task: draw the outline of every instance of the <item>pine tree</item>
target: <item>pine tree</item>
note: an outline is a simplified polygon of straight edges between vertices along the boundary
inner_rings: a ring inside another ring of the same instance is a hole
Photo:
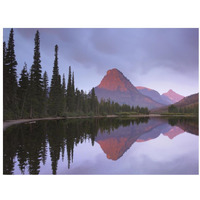
[[[82,89],[80,92],[79,90],[80,97],[80,101],[79,99],[80,103],[80,107],[79,105],[80,109],[80,110],[83,114],[85,111],[85,105],[84,96],[84,92]]]
[[[74,91],[75,93],[74,88],[74,74],[72,78],[71,71],[71,66],[69,66],[69,70],[68,81],[67,88],[66,103],[66,107],[68,112],[73,112],[74,110]]]
[[[79,92],[78,88],[76,88],[75,93],[75,102],[74,100],[75,104],[75,112],[79,113],[80,115],[81,113],[81,103],[80,90]]]
[[[95,115],[97,112],[98,106],[98,102],[97,97],[96,97],[94,88],[92,88],[91,95],[91,110]]]
[[[33,72],[31,68],[29,75],[30,73],[29,78],[29,84],[30,82],[29,91],[29,117],[32,118],[33,116],[33,107],[34,97],[33,86],[34,88],[33,83]]]
[[[70,108],[71,104],[70,106],[71,100],[71,95],[70,97],[71,91],[71,66],[69,66],[68,81],[67,87],[66,102],[66,107],[67,111],[70,111]]]
[[[75,91],[74,80],[74,71],[72,74],[72,82],[71,84],[72,90],[73,95]]]
[[[33,64],[31,68],[31,85],[32,93],[31,97],[32,99],[32,103],[30,113],[31,117],[34,116],[41,116],[42,113],[41,112],[43,105],[43,92],[42,87],[43,89],[42,82],[43,84],[42,75],[42,70],[40,56],[40,40],[39,31],[37,31],[35,35],[35,39],[34,40],[35,44],[34,51],[34,55],[33,60],[34,58]]]
[[[29,76],[27,70],[27,64],[25,63],[23,68],[21,74],[20,73],[21,76],[19,80],[18,97],[19,113],[20,111],[19,116],[22,118],[27,117],[28,106],[27,103],[28,94],[29,84]]]
[[[53,75],[52,75],[50,91],[49,98],[49,112],[51,115],[58,116],[60,115],[62,111],[62,107],[61,103],[62,99],[62,95],[61,82],[59,73],[58,62],[58,47],[56,44],[55,49],[55,57],[53,71]]]
[[[5,84],[4,89],[4,118],[9,117],[17,117],[17,77],[16,68],[17,64],[14,47],[15,47],[14,42],[14,31],[15,30],[11,29],[9,37],[8,46],[7,50],[4,42],[3,56],[4,62],[3,61],[4,73],[5,77],[3,78],[5,79],[4,84]],[[7,114],[9,111],[9,115],[5,117],[5,113],[7,115]]]
[[[171,104],[168,108],[168,112],[171,113],[176,113],[177,111],[177,107],[172,104],[172,106]]]
[[[6,65],[6,51],[7,51],[6,47],[6,43],[4,41],[3,43],[3,99],[4,111],[7,107],[8,103],[8,88],[9,84],[8,86],[9,74],[9,69]]]
[[[72,74],[72,79],[71,88],[72,86],[71,91],[72,89],[71,94],[72,95],[71,102],[71,109],[73,113],[75,110],[75,91],[74,78],[74,71]]]
[[[63,113],[67,112],[66,111],[66,85],[65,80],[65,76],[63,73],[62,86],[62,103]]]
[[[63,73],[62,86],[63,94],[66,95],[66,88],[65,75]]]
[[[44,116],[47,116],[48,102],[48,76],[46,70],[43,75],[43,92],[44,106],[43,110]]]

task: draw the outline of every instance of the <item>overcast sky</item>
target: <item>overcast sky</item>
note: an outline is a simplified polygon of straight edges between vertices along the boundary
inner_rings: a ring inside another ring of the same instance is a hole
[[[59,71],[61,75],[65,73],[66,81],[68,76],[68,67],[71,66],[75,76],[75,86],[88,92],[93,87],[97,86],[105,75],[107,70],[114,68],[118,69],[131,81],[134,86],[145,86],[156,90],[161,94],[171,89],[180,94],[186,96],[198,92],[198,29],[173,29],[165,29],[161,28],[155,29],[136,28],[126,29],[93,29],[38,29],[40,33],[40,39],[41,63],[43,72],[47,71],[50,83],[52,74],[54,59],[54,48],[56,44],[58,45]],[[14,32],[16,58],[18,63],[17,70],[19,75],[26,61],[29,70],[33,62],[34,40],[36,29],[16,29],[15,27]],[[9,35],[10,29],[4,29],[3,34],[3,39],[7,44]]]

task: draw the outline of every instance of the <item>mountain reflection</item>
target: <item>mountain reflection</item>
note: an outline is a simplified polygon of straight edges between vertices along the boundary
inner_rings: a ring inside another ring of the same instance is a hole
[[[46,161],[48,156],[47,153],[49,151],[51,162],[51,166],[52,174],[57,174],[58,161],[67,157],[66,168],[70,169],[70,165],[73,163],[75,146],[88,140],[91,141],[92,147],[96,141],[101,147],[108,159],[115,160],[119,159],[135,142],[143,142],[157,138],[161,134],[172,139],[178,135],[186,131],[198,135],[198,120],[195,119],[177,118],[166,119],[162,118],[142,118],[132,119],[106,118],[100,119],[94,118],[96,119],[83,119],[42,121],[40,121],[34,124],[25,124],[13,126],[4,131],[3,144],[3,174],[13,174],[16,166],[18,166],[22,174],[24,174],[27,168],[29,174],[39,174],[41,165],[47,165]],[[64,155],[66,151],[68,155]]]

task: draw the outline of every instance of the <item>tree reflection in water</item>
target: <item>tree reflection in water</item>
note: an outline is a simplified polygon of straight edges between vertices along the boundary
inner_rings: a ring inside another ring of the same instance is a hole
[[[50,152],[52,175],[57,173],[58,162],[61,158],[64,160],[65,149],[67,153],[67,160],[66,167],[70,168],[70,164],[73,163],[74,147],[87,140],[91,141],[92,146],[96,140],[96,142],[104,141],[110,138],[114,138],[119,141],[119,138],[126,138],[126,146],[119,150],[120,151],[116,158],[121,157],[126,150],[136,141],[143,141],[155,138],[161,133],[161,128],[162,130],[167,123],[166,131],[175,125],[179,126],[182,130],[189,131],[194,134],[198,135],[198,120],[177,118],[173,119],[155,118],[154,119],[144,118],[127,119],[119,118],[103,118],[101,119],[95,118],[91,119],[81,119],[42,121],[39,121],[34,124],[27,124],[15,125],[4,131],[3,142],[3,174],[13,174],[14,172],[15,162],[18,161],[18,166],[22,174],[24,174],[27,167],[29,174],[40,174],[40,165],[46,165],[48,147]]]

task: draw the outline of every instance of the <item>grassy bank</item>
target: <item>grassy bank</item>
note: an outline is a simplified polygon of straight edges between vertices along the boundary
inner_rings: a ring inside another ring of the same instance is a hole
[[[150,117],[198,117],[197,115],[191,114],[170,113],[154,114],[143,114],[132,112],[121,112],[111,115],[97,115],[99,116],[91,115],[80,115],[82,116],[75,114],[69,115],[65,117],[48,117],[40,118],[24,119],[8,120],[3,122],[3,130],[4,130],[9,127],[16,124],[27,123],[34,123],[37,121],[45,120],[49,120],[74,119],[78,119],[97,118],[131,118]]]
[[[198,115],[193,113],[171,113],[165,112],[167,113],[162,113],[159,115],[164,116],[183,116],[190,117],[190,116],[194,117],[198,117]]]

